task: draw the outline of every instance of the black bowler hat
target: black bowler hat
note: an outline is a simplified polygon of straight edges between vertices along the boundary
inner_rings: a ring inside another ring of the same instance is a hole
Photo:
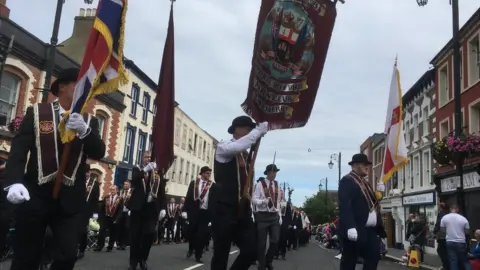
[[[74,82],[76,82],[78,78],[80,70],[76,68],[68,68],[70,69],[66,69],[62,70],[57,78],[51,85],[50,90],[52,94],[58,97],[59,88],[60,84],[66,84]]]
[[[248,127],[252,128],[252,129],[256,127],[256,125],[249,116],[240,116],[238,117],[237,117],[232,121],[232,125],[228,128],[228,132],[229,134],[233,134],[235,130],[235,128],[240,127]]]
[[[202,174],[206,172],[210,172],[213,170],[211,169],[207,166],[205,166],[200,169],[200,174]]]
[[[266,175],[270,172],[276,172],[280,171],[275,164],[269,164],[271,165],[267,165],[264,173]]]
[[[366,155],[362,153],[357,154],[353,155],[352,159],[353,160],[349,162],[348,165],[359,164],[371,165],[373,163],[371,163]]]

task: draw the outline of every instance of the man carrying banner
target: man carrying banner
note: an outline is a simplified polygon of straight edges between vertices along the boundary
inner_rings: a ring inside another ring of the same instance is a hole
[[[217,187],[211,195],[210,200],[212,208],[212,226],[214,241],[214,253],[211,265],[212,270],[227,270],[230,248],[233,241],[241,251],[230,269],[233,270],[248,270],[256,256],[255,248],[256,244],[255,237],[255,229],[251,214],[252,214],[251,208],[240,211],[240,198],[242,197],[244,185],[248,178],[246,149],[247,150],[268,132],[268,123],[264,122],[257,126],[249,116],[241,116],[234,119],[228,131],[234,137],[230,140],[221,142],[217,145],[215,157],[214,168],[215,179]],[[238,214],[243,211],[242,215]]]
[[[379,210],[379,203],[371,186],[365,178],[367,176],[371,163],[365,154],[355,154],[352,159],[348,164],[352,167],[352,171],[340,180],[338,193],[339,211],[339,235],[341,236],[343,251],[340,266],[340,270],[355,270],[358,257],[363,257],[363,270],[376,270],[380,259],[380,241],[379,236],[384,239],[386,236]]]
[[[36,104],[28,108],[19,130],[12,142],[10,153],[5,173],[5,179],[8,192],[7,198],[11,203],[18,204],[16,215],[16,239],[11,270],[29,270],[38,269],[40,261],[46,228],[50,226],[59,250],[50,269],[68,270],[73,269],[77,258],[77,249],[80,235],[85,231],[84,216],[86,186],[85,181],[86,158],[98,160],[105,156],[105,145],[99,134],[99,125],[97,119],[87,115],[83,116],[77,113],[72,113],[65,124],[67,128],[76,132],[77,136],[72,143],[67,167],[63,177],[63,186],[60,191],[58,199],[52,199],[52,192],[64,146],[61,142],[57,127],[62,115],[71,105],[79,69],[68,69],[61,72],[57,79],[52,85],[50,90],[52,94],[59,98],[52,103],[42,104]]]

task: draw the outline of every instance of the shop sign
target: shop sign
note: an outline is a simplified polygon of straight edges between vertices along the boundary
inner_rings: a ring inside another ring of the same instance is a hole
[[[463,175],[463,181],[464,189],[467,189],[480,188],[480,177],[477,172],[470,172]],[[457,189],[460,185],[460,177],[456,176],[452,176],[441,180],[441,188],[442,192],[449,192],[456,191]]]
[[[446,192],[456,191],[458,186],[460,186],[460,178],[457,176],[454,176],[443,179],[441,179],[441,190],[443,193]]]
[[[411,195],[408,195],[403,197],[403,204],[404,206],[413,205],[419,205],[434,204],[435,202],[435,192],[431,192],[427,193]]]

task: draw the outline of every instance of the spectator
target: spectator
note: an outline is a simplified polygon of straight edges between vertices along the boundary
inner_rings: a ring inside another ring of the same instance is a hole
[[[440,230],[440,222],[443,217],[447,214],[448,214],[448,209],[445,203],[441,202],[439,205],[440,212],[439,210],[438,214],[433,233],[434,233],[437,243],[437,253],[440,258],[442,262],[443,268],[443,270],[449,270],[449,264],[447,252],[446,245],[445,233]]]
[[[451,213],[447,214],[441,219],[440,226],[440,230],[445,231],[446,235],[446,244],[448,257],[450,265],[450,270],[460,270],[459,266],[463,266],[464,270],[472,270],[472,267],[469,261],[467,254],[467,248],[466,237],[470,228],[469,222],[466,218],[459,214],[459,208],[455,205],[451,207]]]
[[[475,232],[476,245],[474,246],[468,256],[470,260],[473,270],[477,270],[480,269],[480,230],[477,229]]]

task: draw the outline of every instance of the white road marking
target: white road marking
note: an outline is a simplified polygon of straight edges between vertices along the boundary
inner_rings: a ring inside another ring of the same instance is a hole
[[[205,264],[198,264],[194,265],[184,269],[182,270],[192,270],[200,267],[204,265]],[[236,253],[240,251],[238,250],[233,250],[235,251],[231,251],[229,254],[231,255]]]

